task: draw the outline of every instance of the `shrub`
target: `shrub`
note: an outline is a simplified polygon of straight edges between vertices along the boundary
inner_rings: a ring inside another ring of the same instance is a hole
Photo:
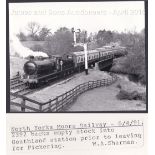
[[[146,100],[146,93],[140,93],[136,91],[128,92],[124,90],[121,89],[119,93],[117,94],[117,98],[120,100],[141,100],[145,102]]]
[[[36,51],[44,51],[44,50],[43,46],[36,44],[32,47],[31,46],[31,50]]]
[[[119,83],[116,87],[120,89],[122,88],[122,87]]]

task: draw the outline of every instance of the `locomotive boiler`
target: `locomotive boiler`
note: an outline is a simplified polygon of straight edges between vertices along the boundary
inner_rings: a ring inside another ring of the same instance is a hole
[[[23,68],[24,72],[24,74],[22,78],[22,81],[27,85],[33,88],[38,86],[38,84],[43,84],[48,82],[59,78],[63,76],[65,76],[69,74],[73,73],[73,69],[74,65],[73,60],[72,58],[67,58],[67,59],[60,56],[54,56],[54,57],[46,59],[41,60],[37,60],[33,59],[30,60],[25,63]]]

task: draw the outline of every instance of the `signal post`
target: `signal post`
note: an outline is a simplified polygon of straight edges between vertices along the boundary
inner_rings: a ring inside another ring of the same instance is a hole
[[[88,74],[88,52],[87,48],[86,35],[86,31],[85,34],[84,43],[77,43],[76,40],[76,33],[80,33],[80,29],[79,28],[77,32],[73,29],[75,28],[72,28],[72,32],[74,37],[74,46],[82,46],[84,48],[85,58],[85,72],[87,76]]]
[[[87,54],[88,56],[88,54],[87,50],[88,52],[87,47],[87,43],[84,43],[83,48],[84,46],[85,59],[85,72],[87,76],[88,74],[88,59],[87,61],[88,57]]]

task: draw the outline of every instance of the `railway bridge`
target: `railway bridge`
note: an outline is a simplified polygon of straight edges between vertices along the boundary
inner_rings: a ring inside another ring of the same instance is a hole
[[[106,70],[106,71],[110,70],[111,66],[112,68],[113,62],[113,58],[110,59],[105,60],[101,60],[101,61],[95,63],[95,68],[98,69],[102,71],[102,70]]]

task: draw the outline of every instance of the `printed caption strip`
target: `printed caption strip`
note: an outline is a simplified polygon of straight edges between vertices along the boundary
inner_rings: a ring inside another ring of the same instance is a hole
[[[100,119],[104,116],[97,118],[87,119],[82,121],[79,120],[75,122],[76,118],[74,120],[70,121],[65,118],[63,123],[61,120],[56,122],[56,115],[47,119],[49,121],[45,121],[45,117],[41,118],[41,115],[39,115],[40,121],[39,120],[35,122],[36,118],[28,123],[19,123],[22,121],[21,118],[17,118],[15,126],[14,121],[10,122],[10,119],[8,128],[7,126],[8,132],[8,140],[9,138],[8,146],[8,150],[11,154],[15,153],[42,152],[50,152],[70,150],[102,149],[106,149],[135,148],[140,148],[144,146],[144,132],[145,122],[143,119],[139,118],[136,119],[132,117],[126,118],[122,117],[122,116],[114,119],[114,115],[112,119],[111,119],[106,116],[106,118]],[[13,120],[16,118],[14,116]],[[26,120],[30,120],[29,118]]]

